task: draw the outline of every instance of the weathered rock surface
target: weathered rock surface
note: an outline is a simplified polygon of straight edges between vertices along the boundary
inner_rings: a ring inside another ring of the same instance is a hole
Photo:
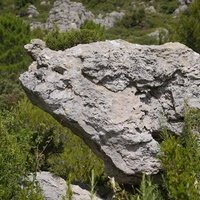
[[[67,185],[65,180],[59,177],[55,176],[49,172],[37,172],[36,179],[38,181],[42,191],[44,198],[44,200],[63,200],[63,197],[66,197],[67,189]],[[76,185],[72,185],[70,186],[71,188],[70,189],[73,194],[72,196],[72,200],[90,200],[90,192],[87,190],[81,188],[80,186]],[[101,198],[94,196],[94,200],[101,200]]]
[[[26,72],[19,77],[24,89],[31,101],[36,105],[49,113],[62,124],[70,128],[76,134],[81,137],[90,148],[100,157],[105,161],[105,169],[109,176],[114,176],[116,180],[121,183],[137,184],[141,177],[142,173],[155,174],[159,174],[160,166],[156,155],[160,152],[159,145],[159,134],[164,126],[176,134],[181,134],[183,123],[183,114],[186,103],[187,105],[200,109],[200,55],[180,43],[168,43],[161,46],[143,46],[126,42],[122,40],[99,42],[77,46],[63,51],[54,51],[46,48],[43,42],[37,40],[33,40],[25,47],[35,60],[32,64],[31,70]]]

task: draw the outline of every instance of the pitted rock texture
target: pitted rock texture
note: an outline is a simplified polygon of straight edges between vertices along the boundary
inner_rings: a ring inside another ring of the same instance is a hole
[[[122,40],[99,42],[77,46],[63,51],[55,51],[48,49],[40,40],[32,40],[30,44],[25,46],[28,51],[35,59],[30,70],[20,76],[20,80],[26,93],[32,102],[39,107],[49,113],[62,124],[70,128],[76,134],[83,139],[88,146],[100,157],[105,161],[105,169],[108,175],[115,178],[119,183],[138,184],[141,177],[142,173],[153,174],[159,174],[160,166],[156,155],[160,152],[159,145],[159,134],[164,126],[173,133],[177,134],[181,134],[183,123],[183,115],[186,104],[192,107],[200,108],[200,55],[180,43],[168,43],[161,46],[145,46],[129,43]]]

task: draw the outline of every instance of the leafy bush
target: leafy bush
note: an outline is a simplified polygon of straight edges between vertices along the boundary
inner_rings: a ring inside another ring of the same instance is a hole
[[[174,38],[175,41],[178,41],[183,43],[197,52],[200,53],[200,22],[199,24],[200,18],[200,11],[199,13],[200,7],[200,2],[199,0],[195,0],[189,7],[189,9],[184,12],[180,17],[177,25],[176,34]]]
[[[30,61],[30,59],[23,47],[25,44],[29,42],[30,38],[30,30],[28,25],[24,23],[22,19],[19,18],[12,14],[8,14],[0,17],[0,73],[0,108],[7,109],[11,108],[18,100],[22,96],[22,92],[20,90],[18,79],[20,72],[27,68]]]
[[[89,183],[90,172],[93,168],[99,183],[103,180],[104,165],[102,161],[94,155],[92,151],[87,147],[83,141],[72,133],[67,128],[63,127],[49,115],[40,109],[34,106],[25,98],[19,101],[17,105],[10,111],[6,111],[6,114],[2,115],[4,126],[8,133],[7,139],[14,145],[19,141],[20,150],[19,155],[22,154],[22,158],[28,158],[28,160],[22,161],[16,157],[17,160],[13,160],[13,164],[19,160],[21,168],[20,171],[25,173],[30,172],[35,172],[40,170],[49,171],[66,179],[71,175],[71,181],[80,181]],[[17,152],[18,148],[16,148],[16,152],[13,150],[13,157]],[[11,168],[15,169],[14,166],[8,163]],[[3,171],[0,175],[0,180],[3,175]],[[6,150],[12,151],[7,146]],[[4,164],[6,169],[8,168],[4,162]],[[13,141],[12,137],[17,140]],[[2,156],[6,155],[5,152]],[[16,168],[17,164],[15,164]]]
[[[17,105],[12,109],[11,113],[15,120],[14,126],[9,126],[13,133],[17,133],[23,131],[25,132],[28,131],[29,139],[27,141],[31,147],[30,152],[33,157],[33,162],[30,169],[34,172],[41,170],[47,170],[47,163],[46,161],[51,154],[63,152],[64,146],[67,140],[67,128],[63,127],[49,115],[40,109],[34,106],[26,98],[19,101]]]
[[[157,9],[160,13],[169,14],[173,14],[173,13],[176,9],[178,7],[177,3],[178,5],[177,1],[171,0],[167,0],[163,1],[159,1],[157,4]]]
[[[95,14],[96,14],[96,15],[100,13],[102,14],[111,12],[117,10],[118,7],[122,8],[123,4],[127,2],[127,1],[115,0],[74,0],[82,3],[83,3],[83,4],[86,8],[90,10]],[[128,0],[129,3],[131,1],[129,0]]]
[[[15,120],[13,116],[8,112],[0,112],[0,138],[1,136],[0,145],[0,199],[14,199],[43,200],[37,187],[34,182],[28,181],[29,179],[28,177],[30,173],[30,165],[32,164],[31,160],[31,156],[29,152],[31,147],[29,143],[27,143],[29,140],[29,133],[22,130],[17,133],[13,132],[12,128],[15,124]]]
[[[199,136],[197,133],[199,134],[200,126],[200,111],[196,110],[190,110],[185,116],[185,122],[184,135],[178,138],[166,132],[164,134],[164,140],[161,145],[161,151],[164,153],[159,156],[164,173],[163,180],[167,195],[167,199],[177,199],[182,200],[189,199],[187,200],[199,199],[200,193],[200,155]]]
[[[17,9],[19,9],[23,7],[27,4],[29,3],[32,4],[38,0],[14,0],[14,5],[15,5]]]
[[[16,66],[20,67],[21,68],[26,67],[27,62],[25,62],[28,57],[26,52],[23,47],[25,44],[29,42],[30,38],[30,32],[29,25],[25,24],[22,19],[19,18],[12,14],[7,14],[9,15],[0,16],[0,36],[1,34],[0,41],[0,69],[1,71],[5,69],[11,71]]]
[[[116,26],[124,26],[125,28],[129,28],[141,25],[141,24],[145,19],[145,12],[144,7],[140,7],[140,8],[130,10],[132,11],[126,12],[126,13],[121,20],[116,23]]]
[[[55,174],[67,180],[70,174],[72,181],[84,182],[89,183],[90,181],[89,177],[90,179],[91,170],[95,170],[95,175],[98,180],[99,184],[103,181],[104,177],[104,166],[103,161],[100,160],[85,144],[82,140],[70,132],[68,135],[68,139],[66,142],[63,153],[57,154],[52,154],[47,161],[49,165],[49,170]]]
[[[163,140],[161,144],[161,149],[162,153],[158,156],[162,167],[162,185],[152,184],[150,177],[143,175],[142,181],[139,189],[136,190],[136,194],[129,197],[129,199],[144,200],[165,200],[163,199],[172,200],[194,200],[199,199],[200,195],[200,142],[200,138],[199,134],[200,128],[200,110],[197,110],[188,108],[185,115],[185,122],[182,136],[177,136],[173,135],[165,130],[162,134]]]
[[[146,176],[145,173],[142,178],[142,181],[140,187],[137,191],[138,192],[135,196],[134,194],[134,199],[137,200],[159,200],[163,199],[162,194],[161,196],[161,191],[159,191],[159,188],[157,184],[153,184],[151,180],[150,176]]]
[[[99,25],[98,25],[91,21],[87,21],[82,25],[81,30],[73,30],[73,29],[68,32],[63,33],[59,33],[59,31],[58,27],[55,27],[55,29],[47,35],[46,42],[47,46],[52,49],[55,50],[62,50],[75,46],[79,44],[85,44],[93,42],[98,41],[104,40],[104,27],[102,27]]]

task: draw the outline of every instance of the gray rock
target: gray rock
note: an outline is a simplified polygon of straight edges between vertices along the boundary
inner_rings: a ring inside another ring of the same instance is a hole
[[[167,29],[163,28],[159,28],[157,29],[153,32],[152,32],[147,35],[153,37],[158,41],[162,41],[162,42],[167,40],[168,39],[169,31]]]
[[[66,181],[63,179],[59,177],[55,176],[49,172],[37,172],[36,177],[36,179],[38,182],[42,191],[43,197],[44,195],[44,200],[62,200],[62,198],[66,196],[67,186]]]
[[[31,44],[28,44],[23,47],[27,50],[27,51],[29,55],[34,59],[32,60],[36,60],[39,53],[45,48],[46,48],[46,43],[43,41],[39,39],[32,39],[31,42]]]
[[[152,13],[156,13],[155,7],[154,6],[150,6],[146,8],[145,7],[145,11]]]
[[[36,17],[40,14],[39,13],[34,5],[29,5],[27,9],[27,13],[29,18]]]
[[[51,30],[54,26],[56,23],[59,28],[61,32],[69,31],[71,29],[79,29],[82,23],[86,20],[93,20],[95,23],[100,24],[106,28],[109,28],[113,26],[116,20],[116,19],[120,19],[123,17],[124,13],[123,11],[119,12],[115,11],[107,14],[103,17],[101,14],[96,18],[95,19],[94,15],[83,6],[82,3],[74,2],[67,0],[56,0],[53,7],[50,11],[46,24],[46,28]]]
[[[40,22],[32,21],[34,22],[31,22],[29,23],[31,31],[32,30],[39,28],[42,30],[46,29],[45,28],[45,24]]]
[[[180,6],[172,13],[177,15],[183,12],[188,9],[188,6],[186,5],[182,5]]]
[[[159,175],[160,166],[157,156],[160,152],[159,143],[160,139],[159,135],[163,127],[178,135],[182,133],[184,109],[186,104],[193,107],[200,108],[200,89],[199,85],[200,79],[200,55],[180,43],[168,43],[161,46],[145,46],[129,43],[122,40],[99,42],[77,46],[63,51],[54,51],[47,48],[41,48],[36,42],[42,43],[34,40],[31,45],[25,46],[29,53],[33,53],[35,60],[34,67],[20,76],[20,80],[24,89],[32,103],[49,113],[63,125],[69,127],[76,134],[83,139],[88,146],[105,162],[105,170],[110,177],[114,177],[118,183],[138,184],[141,179],[142,173]],[[40,48],[36,51],[37,45]]]
[[[91,12],[86,10],[86,8],[81,4],[83,3],[76,2],[72,2],[68,0],[56,0],[54,4],[52,9],[50,10],[49,15],[47,19],[46,26],[47,29],[53,29],[53,28],[56,23],[61,32],[68,31],[72,28],[80,28],[80,26],[87,18],[87,20],[91,20],[95,17],[94,16]]]
[[[50,5],[50,1],[43,1],[39,3],[41,4],[39,5]]]
[[[178,6],[180,6],[175,10],[173,14],[176,14],[177,15],[183,12],[188,9],[188,7],[192,2],[193,4],[194,0],[179,0],[178,2]]]
[[[179,7],[181,5],[189,5],[195,1],[193,0],[179,0],[178,3]]]
[[[67,185],[65,180],[52,174],[49,172],[37,172],[36,176],[36,180],[38,181],[44,197],[44,200],[60,200],[67,199],[66,195],[67,189]],[[71,185],[70,188],[73,194],[72,196],[72,200],[90,200],[90,192],[84,189],[77,185]],[[94,195],[94,200],[100,200],[102,199]]]
[[[117,19],[119,20],[122,19],[123,15],[125,14],[124,11],[118,12],[114,11],[112,12],[105,15],[107,16],[103,17],[100,13],[96,19],[94,19],[94,21],[95,23],[100,24],[106,28],[107,29],[113,27]]]

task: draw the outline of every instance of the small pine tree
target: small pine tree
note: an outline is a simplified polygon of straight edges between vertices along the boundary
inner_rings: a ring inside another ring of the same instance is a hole
[[[31,60],[24,49],[24,45],[30,41],[30,29],[28,25],[21,19],[12,14],[8,14],[0,16],[0,108],[8,109],[13,106],[22,95],[22,93],[19,88],[18,78],[20,73],[26,69],[29,64]]]
[[[48,47],[54,50],[64,50],[68,48],[70,48],[79,44],[85,44],[98,41],[101,41],[105,39],[104,33],[105,31],[104,27],[99,26],[101,25],[96,24],[92,21],[87,21],[81,26],[81,30],[73,30],[73,29],[67,32],[61,33],[60,33],[58,28],[56,25],[53,31],[49,32],[46,39],[46,43]]]
[[[183,43],[197,52],[200,53],[200,11],[199,13],[200,7],[200,1],[198,0],[196,0],[189,6],[188,10],[181,15],[179,20],[178,23],[177,28],[176,26],[177,31],[174,37],[174,40],[178,41]]]
[[[42,196],[39,189],[35,183],[29,180],[30,166],[33,163],[29,162],[31,158],[30,154],[31,144],[27,143],[28,137],[29,132],[22,129],[17,133],[12,132],[15,125],[15,119],[10,112],[0,112],[0,138],[1,136],[0,145],[0,199],[16,199],[23,200],[21,199],[34,200],[42,200]]]
[[[185,116],[185,124],[183,136],[177,137],[167,132],[165,132],[164,136],[164,140],[161,145],[161,151],[164,153],[159,156],[164,173],[163,175],[164,187],[167,192],[167,199],[188,200],[199,199],[200,195],[200,158],[199,137],[200,136],[195,133],[199,134],[200,126],[199,119],[200,121],[200,111],[196,110],[190,110]]]

